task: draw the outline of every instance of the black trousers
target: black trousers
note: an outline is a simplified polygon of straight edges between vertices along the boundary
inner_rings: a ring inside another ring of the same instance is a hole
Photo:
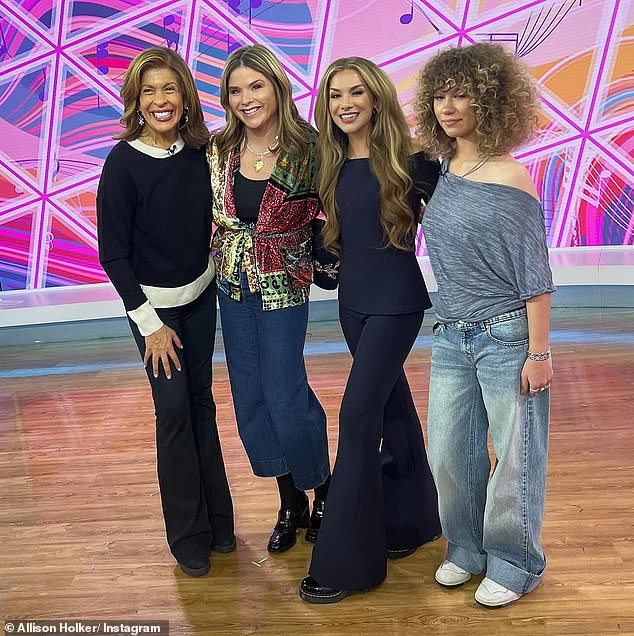
[[[387,573],[387,550],[405,549],[421,545],[441,533],[436,490],[427,461],[421,427],[403,368],[421,326],[424,312],[396,315],[363,315],[340,306],[340,319],[344,335],[354,359],[340,410],[338,451],[326,503],[325,514],[313,553],[309,572],[321,585],[348,590],[372,587],[383,581]]]
[[[183,369],[179,372],[172,368],[172,378],[168,380],[160,363],[158,379],[153,377],[151,361],[146,368],[153,395],[156,419],[156,437],[158,477],[168,544],[176,559],[208,554],[212,541],[229,542],[233,537],[233,506],[226,475],[216,423],[216,408],[211,391],[212,375],[212,358],[215,338],[216,316],[216,286],[214,281],[195,301],[180,307],[156,310],[162,321],[177,333],[183,345],[183,350],[176,349]],[[134,322],[129,321],[142,358],[145,351],[145,342]]]

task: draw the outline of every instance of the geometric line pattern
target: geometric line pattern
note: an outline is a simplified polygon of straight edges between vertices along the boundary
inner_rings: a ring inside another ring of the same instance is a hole
[[[541,100],[538,135],[515,154],[529,168],[542,199],[550,248],[634,244],[634,3],[624,0],[233,0],[29,0],[0,0],[0,197],[0,281],[3,289],[36,288],[104,282],[106,278],[97,261],[95,192],[103,160],[113,145],[121,110],[119,92],[128,62],[146,46],[167,46],[179,51],[193,70],[209,129],[221,127],[224,117],[219,101],[219,80],[227,54],[243,44],[262,43],[274,49],[289,75],[300,112],[311,120],[318,83],[326,64],[338,57],[355,54],[373,59],[393,77],[410,125],[414,124],[413,103],[417,73],[428,58],[444,48],[482,41],[500,42],[522,59],[537,82]]]

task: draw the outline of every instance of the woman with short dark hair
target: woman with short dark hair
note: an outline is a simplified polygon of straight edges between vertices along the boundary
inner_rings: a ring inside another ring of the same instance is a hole
[[[216,422],[216,408],[211,391],[216,312],[215,266],[210,254],[212,196],[205,157],[208,136],[199,99],[189,67],[176,52],[166,48],[150,48],[140,53],[129,65],[121,92],[125,108],[121,123],[126,128],[105,161],[97,193],[99,260],[124,303],[132,332],[146,368],[155,406],[158,476],[168,544],[181,569],[190,576],[203,576],[209,569],[209,549],[227,553],[235,548],[232,501],[226,477]]]

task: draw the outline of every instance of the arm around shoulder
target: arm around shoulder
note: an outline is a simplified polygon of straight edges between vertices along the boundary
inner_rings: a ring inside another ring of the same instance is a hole
[[[410,174],[416,190],[426,202],[428,202],[438,182],[440,173],[440,162],[436,160],[429,160],[424,152],[418,152],[411,155],[409,160],[410,166]]]

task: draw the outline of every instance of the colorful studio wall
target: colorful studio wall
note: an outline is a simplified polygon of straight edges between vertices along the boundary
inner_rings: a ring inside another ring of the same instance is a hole
[[[529,167],[542,197],[550,247],[634,245],[634,3],[628,0],[103,0],[0,0],[0,283],[4,290],[84,285],[106,281],[97,259],[95,193],[103,160],[114,143],[121,111],[119,92],[128,62],[145,47],[160,45],[179,50],[193,69],[210,130],[221,125],[224,117],[219,104],[219,78],[227,54],[243,44],[261,42],[276,50],[293,82],[295,97],[302,113],[311,119],[316,88],[322,71],[331,60],[346,55],[367,56],[382,66],[396,82],[404,109],[413,126],[412,106],[418,70],[439,49],[482,41],[500,42],[523,60],[538,83],[541,96],[538,135],[515,154]]]

